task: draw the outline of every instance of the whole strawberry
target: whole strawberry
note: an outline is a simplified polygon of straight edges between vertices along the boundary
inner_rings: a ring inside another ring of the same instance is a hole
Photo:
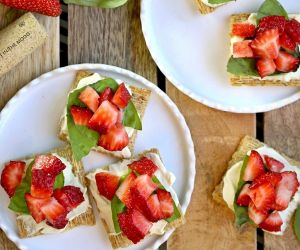
[[[55,17],[60,15],[62,11],[60,5],[59,0],[0,0],[0,4],[1,3],[10,7],[17,9],[33,12],[39,13],[44,15],[51,16]]]

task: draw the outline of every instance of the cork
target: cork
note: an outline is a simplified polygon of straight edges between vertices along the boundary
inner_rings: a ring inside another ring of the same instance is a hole
[[[0,76],[4,74],[10,70],[20,62],[28,55],[32,53],[35,49],[43,44],[47,38],[47,34],[43,27],[39,23],[32,13],[26,13],[18,19],[0,31]]]

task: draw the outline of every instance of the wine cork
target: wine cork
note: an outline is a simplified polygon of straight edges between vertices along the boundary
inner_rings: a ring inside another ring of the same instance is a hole
[[[47,37],[47,33],[34,16],[34,15],[30,13],[26,13],[18,19],[0,31],[0,76],[9,71],[37,48],[43,44]]]

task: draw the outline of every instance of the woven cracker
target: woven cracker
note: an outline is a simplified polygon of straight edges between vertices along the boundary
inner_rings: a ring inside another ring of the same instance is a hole
[[[70,146],[66,146],[68,147],[59,148],[52,151],[49,153],[55,153],[64,158],[72,164],[73,168],[73,174],[78,177],[78,178],[80,182],[84,187],[87,186],[85,175],[82,163],[78,161],[77,162],[73,156],[72,151]],[[66,231],[78,226],[83,225],[95,225],[95,218],[91,207],[89,207],[87,211],[84,213],[74,218],[73,220],[69,221],[64,231]],[[41,231],[37,233],[33,235],[29,235],[29,233],[26,229],[26,222],[21,218],[17,218],[17,226],[19,230],[19,234],[21,238],[34,237],[32,236],[42,235]]]
[[[132,97],[131,99],[134,104],[139,114],[142,121],[151,93],[151,90],[147,89],[143,89],[132,86],[130,86],[130,88],[132,92]],[[81,79],[89,76],[93,74],[93,72],[85,71],[82,70],[78,71],[74,82],[72,85],[71,90],[77,87],[78,84]],[[129,138],[129,142],[128,146],[132,156],[134,152],[134,147],[137,134],[138,131],[136,130],[135,129],[133,135]],[[108,154],[117,158],[118,158],[122,159],[123,157],[111,151],[106,150],[100,147],[95,147],[97,148],[93,149],[95,151]],[[62,130],[62,126],[64,117],[63,117],[60,122],[60,130],[59,137],[61,140],[68,141],[67,134]]]
[[[203,3],[202,0],[195,0],[196,3],[200,12],[202,13],[200,14],[208,14],[214,11],[216,9],[213,7],[211,7]]]
[[[106,222],[102,217],[101,220],[107,233],[112,246],[114,249],[119,248],[125,248],[135,244],[127,238],[123,233],[117,234],[119,235],[114,235],[109,232],[109,230],[108,226]],[[181,217],[172,222],[167,224],[165,228],[165,232],[172,229],[175,229],[185,223],[185,218],[181,211],[181,207],[178,203],[178,208],[181,213]],[[161,157],[158,149],[152,148],[141,153],[134,157],[131,158],[134,159],[138,159],[142,157],[147,155],[149,153],[155,153],[159,155],[161,159]],[[90,184],[90,180],[86,178],[88,183],[88,187]],[[102,168],[108,168],[108,166],[106,166]],[[91,192],[90,193],[92,196]]]
[[[237,76],[229,73],[231,85],[236,86],[265,86],[300,86],[300,79],[293,79],[289,81],[279,80],[254,79],[256,78],[249,76]],[[233,25],[235,23],[243,22],[247,20],[250,15],[250,14],[243,13],[243,14],[232,15],[230,18],[230,31],[232,31]],[[231,33],[230,36],[232,36]]]

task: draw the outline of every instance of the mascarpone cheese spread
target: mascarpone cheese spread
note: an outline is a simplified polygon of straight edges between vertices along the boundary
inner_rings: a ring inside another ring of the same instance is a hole
[[[225,4],[228,2],[224,3],[215,4],[213,3],[209,3],[209,0],[202,0],[203,3],[208,6],[213,7],[217,7]]]

